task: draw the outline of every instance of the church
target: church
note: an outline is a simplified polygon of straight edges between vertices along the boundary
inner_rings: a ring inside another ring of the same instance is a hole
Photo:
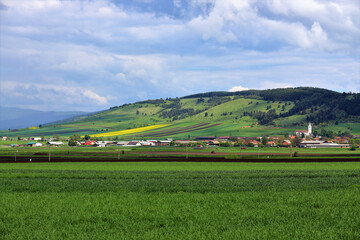
[[[303,133],[305,137],[312,137],[312,127],[311,123],[309,123],[308,128],[308,130],[299,130],[295,131],[295,135],[299,137],[303,137],[302,136]]]

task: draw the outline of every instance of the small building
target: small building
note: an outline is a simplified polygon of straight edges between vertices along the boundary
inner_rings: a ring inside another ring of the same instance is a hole
[[[220,140],[225,140],[226,141],[230,139],[230,137],[228,136],[221,136],[217,138]]]
[[[129,143],[123,146],[130,147],[136,147],[141,146],[140,141],[129,141],[131,142],[127,142]]]
[[[95,141],[87,141],[83,143],[80,144],[87,146],[92,146],[97,142]]]
[[[30,137],[29,140],[40,141],[43,139],[40,137]]]
[[[350,144],[345,144],[329,143],[324,143],[320,144],[309,144],[305,147],[310,148],[350,148]]]
[[[106,147],[107,145],[105,141],[96,141],[94,145],[94,146],[99,147]]]
[[[206,137],[196,137],[197,140],[202,140],[200,141],[209,140],[214,140],[217,138],[215,137],[208,137],[204,136]]]
[[[321,141],[315,140],[317,141],[303,141],[300,143],[300,147],[302,148],[306,148],[310,146],[313,146],[322,144],[326,141]]]
[[[123,146],[127,145],[130,141],[117,141],[116,145],[119,146]]]
[[[291,146],[291,141],[289,140],[285,140],[282,142],[282,146],[287,147]]]
[[[2,138],[2,141],[5,141],[9,139],[7,138],[9,137],[5,136],[0,137]]]
[[[256,140],[251,140],[248,142],[254,145],[254,147],[258,147],[259,142]]]
[[[158,144],[152,141],[140,141],[141,146],[155,146]]]
[[[35,147],[40,147],[44,145],[42,143],[34,142],[30,142],[25,144],[26,146]]]
[[[47,142],[48,145],[53,146],[59,146],[64,145],[64,143],[60,141],[51,141]]]
[[[268,141],[266,144],[266,146],[273,147],[275,147],[277,145],[276,142],[272,141]]]
[[[117,141],[104,141],[106,144],[106,146],[117,146]]]
[[[216,140],[212,140],[214,141],[208,141],[208,145],[211,146],[219,146],[220,144],[220,142]]]
[[[175,141],[175,145],[179,146],[180,145],[187,145],[191,144],[190,145],[198,143],[196,142],[198,141],[184,140],[175,140],[174,143]]]
[[[158,146],[166,146],[171,145],[169,144],[173,141],[165,140],[159,140],[158,142]]]

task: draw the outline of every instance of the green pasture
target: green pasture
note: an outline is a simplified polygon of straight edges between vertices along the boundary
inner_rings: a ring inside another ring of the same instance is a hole
[[[199,239],[360,239],[360,163],[298,163],[294,164],[236,163],[28,163],[26,164],[0,164],[0,239]]]
[[[210,108],[206,110],[209,116],[205,117],[205,112],[200,113],[194,116],[185,119],[188,121],[209,121],[230,122],[234,121],[239,122],[247,122],[251,123],[256,122],[254,119],[247,117],[243,117],[243,113],[246,112],[260,111],[264,112],[267,111],[267,107],[272,107],[269,109],[275,109],[277,114],[287,112],[295,105],[289,101],[283,112],[281,107],[285,103],[274,101],[275,102],[254,99],[244,98],[239,98]],[[198,99],[193,99],[194,102]],[[227,116],[222,114],[227,113]],[[239,119],[234,119],[237,117]],[[204,100],[207,101],[207,99]]]
[[[304,122],[306,119],[306,115],[295,115],[291,116],[277,119],[274,120],[275,125],[278,126],[282,127],[286,127],[299,125],[299,123]],[[306,128],[305,124],[301,129],[301,127],[297,127],[297,130],[306,129]]]
[[[334,124],[324,127],[324,129],[331,130],[335,132],[344,132],[348,131],[355,135],[360,135],[360,123],[339,123],[338,125]]]

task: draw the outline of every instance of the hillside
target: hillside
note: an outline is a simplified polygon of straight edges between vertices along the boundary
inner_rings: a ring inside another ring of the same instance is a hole
[[[89,116],[81,117],[74,121],[65,123],[61,123],[45,126],[40,129],[26,129],[13,132],[1,132],[2,135],[18,136],[51,135],[57,134],[62,135],[71,135],[75,133],[102,136],[105,132],[107,136],[132,139],[137,138],[165,137],[186,138],[197,136],[215,135],[250,136],[287,134],[292,132],[296,129],[304,129],[309,121],[320,127],[325,127],[330,130],[333,125],[337,132],[351,132],[355,134],[360,134],[359,128],[360,122],[360,94],[340,93],[324,89],[302,87],[298,88],[275,89],[269,90],[253,90],[237,92],[214,92],[204,93],[177,98],[171,98],[142,101],[113,107],[108,110]],[[115,133],[117,131],[167,123],[160,128],[132,134]]]

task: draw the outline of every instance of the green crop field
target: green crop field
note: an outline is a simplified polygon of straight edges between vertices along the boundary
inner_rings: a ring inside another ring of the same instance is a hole
[[[0,239],[360,239],[360,163],[240,163],[143,163],[52,163],[0,164]]]

